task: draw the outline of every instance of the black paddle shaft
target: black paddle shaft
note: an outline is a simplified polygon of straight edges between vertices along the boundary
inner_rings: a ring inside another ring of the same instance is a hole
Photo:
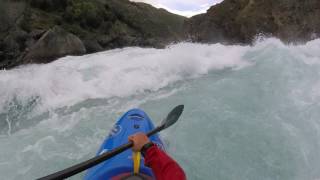
[[[110,151],[104,153],[91,159],[76,165],[63,170],[53,174],[37,179],[39,180],[59,180],[67,178],[79,173],[102,162],[118,154],[119,154],[133,146],[133,142],[129,142],[127,143],[122,145]],[[164,129],[164,125],[158,127],[147,133],[148,138],[149,137]]]
[[[67,178],[79,173],[100,163],[132,147],[134,143],[130,142],[129,143],[122,145],[110,151],[104,153],[91,159],[81,163],[68,168],[50,175],[37,179],[39,180],[59,180]]]

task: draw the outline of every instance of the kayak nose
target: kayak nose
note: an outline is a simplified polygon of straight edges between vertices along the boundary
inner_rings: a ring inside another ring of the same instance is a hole
[[[128,118],[136,120],[141,120],[145,118],[140,114],[133,114],[128,116],[130,117]]]
[[[128,119],[137,120],[141,120],[145,119],[146,115],[145,112],[139,109],[133,109],[129,111],[127,115],[128,117]]]

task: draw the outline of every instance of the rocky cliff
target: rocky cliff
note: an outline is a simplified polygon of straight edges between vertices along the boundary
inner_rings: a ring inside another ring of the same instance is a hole
[[[168,43],[178,41],[184,38],[183,28],[184,17],[172,14],[162,9],[157,9],[149,5],[142,3],[134,3],[127,0],[20,0],[0,0],[0,69],[13,67],[19,65],[29,63],[46,63],[63,56],[68,55],[75,55],[95,52],[108,49],[129,46],[143,46],[162,47]]]
[[[258,35],[278,37],[285,42],[304,42],[319,37],[320,33],[320,0],[254,0],[224,0],[223,2],[210,8],[207,12],[208,13],[195,16],[188,20],[185,25],[186,33],[192,41],[199,42],[206,42],[245,43],[251,43],[255,38]]]

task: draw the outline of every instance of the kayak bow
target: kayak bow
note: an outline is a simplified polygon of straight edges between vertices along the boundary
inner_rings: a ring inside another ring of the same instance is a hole
[[[97,153],[97,155],[107,152],[119,146],[128,142],[128,136],[132,135],[136,133],[141,132],[147,133],[155,128],[151,120],[145,112],[139,109],[132,109],[123,115],[116,123],[112,129],[108,136],[104,141]],[[112,179],[120,175],[133,174],[134,168],[133,153],[130,148],[122,153],[88,170],[84,180],[91,180]],[[146,167],[144,164],[144,160],[141,156],[140,161],[139,172],[150,177],[153,177],[153,174],[150,168]],[[152,136],[151,135],[150,140],[156,144],[165,151],[164,146],[158,134],[156,134]]]

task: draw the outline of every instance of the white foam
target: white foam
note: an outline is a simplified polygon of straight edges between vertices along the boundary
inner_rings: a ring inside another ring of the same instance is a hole
[[[70,106],[74,104],[90,98],[99,98],[122,97],[138,94],[147,90],[155,91],[177,81],[205,74],[214,69],[235,68],[240,68],[249,64],[241,58],[249,47],[235,46],[225,46],[218,44],[210,45],[206,45],[186,43],[182,43],[170,46],[166,49],[146,49],[133,47],[131,48],[119,49],[78,57],[66,57],[52,63],[44,65],[30,65],[7,71],[0,71],[0,111],[4,111],[4,107],[14,98],[22,104],[33,98],[40,97],[38,110],[46,110],[64,106]]]
[[[118,49],[79,57],[66,57],[47,65],[31,65],[7,71],[0,71],[0,118],[7,117],[10,125],[8,133],[12,124],[12,135],[0,135],[0,174],[9,179],[35,179],[92,157],[118,117],[125,111],[133,107],[142,107],[157,124],[173,104],[182,103],[187,105],[181,122],[162,133],[170,142],[169,150],[185,169],[189,179],[209,179],[214,176],[229,179],[233,177],[240,179],[248,179],[246,168],[252,168],[252,179],[264,177],[293,177],[298,174],[301,179],[313,179],[319,176],[318,140],[320,136],[319,113],[320,85],[319,80],[320,40],[311,41],[305,45],[285,45],[275,38],[256,42],[255,46],[224,46],[220,44],[207,45],[184,43],[170,46],[163,50],[135,48]],[[37,111],[50,110],[39,117],[32,112],[25,112],[20,106],[30,107],[31,99],[36,99]],[[189,81],[184,80],[201,76],[215,70],[225,69],[229,70],[213,74],[207,77]],[[30,124],[22,122],[27,118],[15,116],[15,112],[19,115],[24,113],[30,115]],[[98,99],[73,105],[89,98],[103,98],[103,103]],[[21,126],[15,131],[17,121],[21,121]],[[62,106],[73,106],[69,108],[55,109]],[[191,141],[196,144],[190,147],[187,141]],[[288,170],[280,173],[279,168]],[[81,175],[74,178],[81,179]],[[278,166],[273,162],[279,162]]]

